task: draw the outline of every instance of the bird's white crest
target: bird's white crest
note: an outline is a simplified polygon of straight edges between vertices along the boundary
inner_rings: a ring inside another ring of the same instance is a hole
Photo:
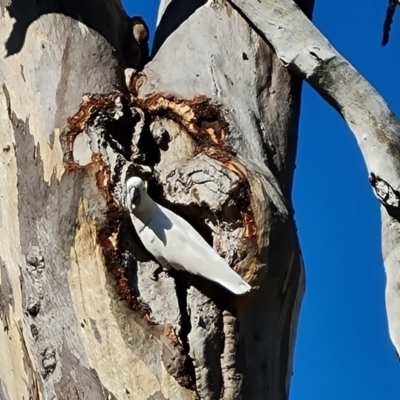
[[[199,275],[224,287],[233,293],[238,295],[243,294],[251,290],[251,286],[244,281],[218,254],[190,224],[178,215],[156,203],[149,196],[146,191],[146,184],[138,177],[131,177],[126,181],[127,205],[130,212],[132,222],[144,246],[165,269],[172,267],[179,270],[184,270],[195,275]]]
[[[130,178],[126,182],[126,186],[127,198],[126,200],[129,211],[132,212],[139,207],[141,202],[141,198],[147,190],[147,184],[140,178],[135,176]]]

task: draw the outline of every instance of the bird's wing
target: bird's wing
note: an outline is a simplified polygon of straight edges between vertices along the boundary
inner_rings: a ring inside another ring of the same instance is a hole
[[[166,240],[165,232],[169,229],[171,222],[165,215],[157,212],[157,209],[153,209],[156,213],[146,220],[146,224],[140,223],[140,229],[137,229],[138,234],[144,246],[161,265],[165,269],[170,269],[170,264],[166,256],[165,248]],[[134,216],[131,216],[133,220],[138,218]]]
[[[168,261],[170,265],[177,269],[183,269],[194,275],[199,275],[207,279],[218,283],[234,293],[241,294],[250,290],[251,288],[218,254],[189,223],[176,214],[169,210],[159,206],[162,213],[171,221],[170,228],[165,230],[166,243],[164,247],[164,256]]]

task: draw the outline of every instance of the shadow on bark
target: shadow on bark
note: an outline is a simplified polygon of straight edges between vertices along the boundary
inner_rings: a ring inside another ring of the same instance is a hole
[[[152,52],[152,57],[156,54],[162,45],[169,36],[200,7],[207,3],[207,0],[192,0],[189,5],[186,0],[172,0],[165,10],[156,30]]]
[[[81,22],[90,28],[96,31],[110,42],[115,47],[118,43],[114,32],[115,13],[112,9],[121,8],[119,0],[114,0],[100,8],[98,1],[85,2],[78,0],[14,0],[7,6],[4,0],[0,2],[0,8],[2,8],[2,14],[4,14],[4,7],[6,8],[11,18],[15,19],[12,31],[6,41],[5,45],[7,56],[11,56],[20,52],[24,44],[28,27],[35,21],[45,14],[56,13],[67,16]],[[105,25],[102,21],[111,21]],[[100,14],[109,13],[108,17]],[[92,17],[96,14],[96,18]]]

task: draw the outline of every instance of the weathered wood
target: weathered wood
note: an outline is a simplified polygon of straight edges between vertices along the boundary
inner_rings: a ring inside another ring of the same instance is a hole
[[[2,356],[0,367],[0,391],[2,399],[74,398],[176,398],[174,394],[187,392],[166,371],[161,357],[171,345],[167,330],[144,323],[139,312],[128,307],[129,302],[122,302],[124,277],[121,266],[112,265],[113,224],[118,223],[118,214],[112,215],[109,191],[111,169],[100,156],[86,154],[82,142],[76,141],[77,164],[72,166],[60,139],[74,133],[67,130],[67,119],[76,113],[85,93],[107,94],[118,89],[123,91],[123,65],[134,65],[138,55],[129,53],[123,58],[130,22],[118,1],[96,1],[75,2],[44,1],[36,3],[13,1],[8,5],[2,2],[0,32],[7,48],[0,61],[2,94],[0,118],[2,126],[0,176],[1,199],[0,203],[1,307],[0,349]],[[105,138],[92,131],[93,147]],[[168,322],[175,320],[167,314]]]
[[[290,196],[296,146],[300,82],[287,73],[266,43],[228,3],[215,1],[203,6],[191,4],[190,9],[177,14],[172,12],[179,2],[166,2],[160,6],[166,12],[159,19],[159,28],[156,34],[156,54],[138,78],[131,81],[138,106],[144,107],[170,137],[167,149],[161,149],[154,168],[157,184],[163,187],[161,201],[190,220],[256,289],[244,299],[235,300],[223,293],[217,301],[215,293],[222,290],[215,288],[209,295],[216,305],[214,320],[226,310],[239,328],[239,340],[226,342],[222,356],[223,361],[211,380],[208,371],[198,366],[214,363],[215,352],[211,354],[206,351],[208,340],[216,335],[214,331],[192,329],[187,338],[193,360],[201,398],[260,398],[283,399],[287,397],[291,371],[292,353],[299,306],[303,288],[303,275],[290,202]],[[188,303],[190,318],[208,320],[210,309],[199,307],[198,303]],[[219,328],[227,333],[235,323],[226,321]],[[195,282],[205,294],[209,293],[205,282]],[[177,27],[167,31],[165,27]]]
[[[398,191],[400,187],[400,123],[386,102],[359,72],[342,56],[332,47],[326,39],[291,0],[269,0],[262,2],[254,0],[228,0],[241,11],[255,28],[271,43],[283,65],[297,73],[306,80],[334,107],[338,110],[349,126],[355,137],[365,161],[371,184],[381,204],[382,222],[382,243],[384,262],[387,278],[386,299],[390,336],[398,354],[400,354],[400,302],[399,283],[400,235],[400,195]]]
[[[287,399],[297,318],[304,285],[302,266],[290,198],[295,158],[301,81],[283,67],[267,43],[231,5],[224,1],[186,3],[162,2],[155,57],[140,73],[146,51],[145,32],[124,14],[119,2],[82,0],[80,4],[48,1],[23,6],[16,0],[8,8],[3,4],[0,31],[8,51],[0,61],[2,91],[0,116],[4,132],[0,137],[0,223],[1,311],[0,350],[7,360],[0,364],[0,395],[6,399],[32,398],[233,399]],[[236,297],[210,282],[181,273],[161,274],[156,282],[152,277],[157,265],[138,240],[124,206],[124,182],[133,173],[148,179],[150,196],[188,219],[244,279],[255,288],[248,296]],[[125,73],[130,93],[123,84],[124,66],[135,68]],[[171,12],[178,6],[182,13]]]

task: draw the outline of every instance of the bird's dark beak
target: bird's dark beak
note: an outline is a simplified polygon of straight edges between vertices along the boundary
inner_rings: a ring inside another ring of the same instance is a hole
[[[129,193],[130,201],[132,208],[135,208],[138,204],[140,200],[140,193],[139,189],[135,188],[132,188]]]

